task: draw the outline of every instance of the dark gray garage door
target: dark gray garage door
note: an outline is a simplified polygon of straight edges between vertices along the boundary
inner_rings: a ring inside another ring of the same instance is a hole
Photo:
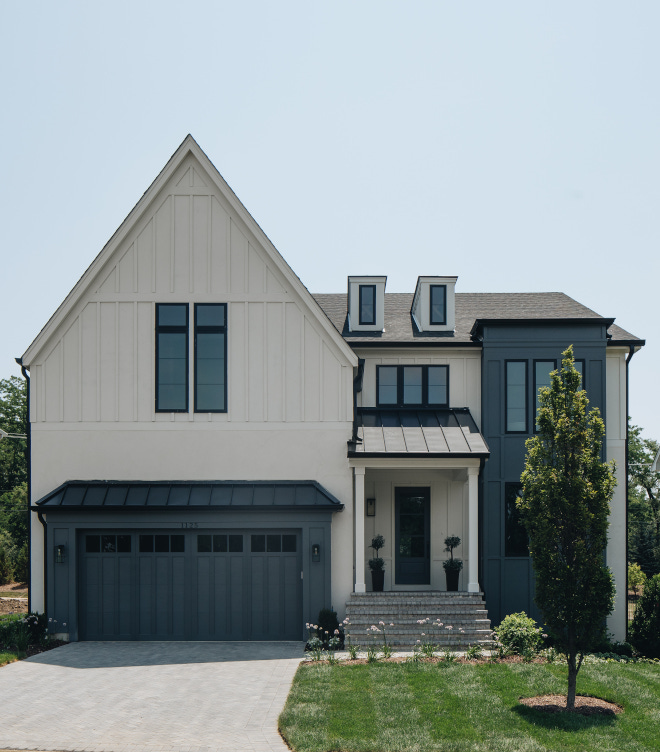
[[[302,638],[301,542],[298,530],[209,530],[189,532],[140,530],[111,532],[93,531],[82,533],[80,541],[80,639],[201,640],[297,640]]]

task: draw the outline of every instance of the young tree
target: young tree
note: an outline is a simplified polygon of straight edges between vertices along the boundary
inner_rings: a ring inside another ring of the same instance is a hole
[[[611,573],[604,563],[610,501],[616,484],[612,466],[601,459],[604,424],[596,408],[587,413],[588,398],[581,388],[581,377],[574,365],[572,345],[562,355],[562,369],[551,373],[551,387],[540,389],[539,433],[526,441],[527,454],[522,478],[523,496],[517,503],[530,539],[530,548],[536,579],[536,602],[559,649],[566,654],[568,665],[567,709],[573,709],[575,704],[576,679],[585,654],[603,634],[605,618],[613,609],[614,587]]]
[[[0,428],[8,433],[17,434],[27,434],[27,409],[26,382],[19,377],[13,376],[8,379],[0,379]],[[0,494],[10,490],[27,480],[27,445],[25,440],[12,439],[0,442]]]

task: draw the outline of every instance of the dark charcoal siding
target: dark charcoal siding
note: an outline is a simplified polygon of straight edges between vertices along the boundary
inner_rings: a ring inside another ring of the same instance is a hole
[[[581,325],[573,323],[564,325],[560,323],[549,325],[509,324],[484,326],[483,338],[482,383],[482,433],[492,453],[482,473],[480,514],[481,540],[480,581],[484,590],[492,624],[496,625],[508,614],[523,611],[542,622],[541,616],[534,602],[534,577],[530,558],[505,556],[505,483],[519,483],[524,464],[525,440],[533,435],[535,419],[534,360],[554,360],[560,365],[562,352],[572,343],[576,360],[583,360],[585,364],[585,383],[591,407],[598,407],[605,419],[606,327],[591,323]],[[528,416],[528,429],[526,433],[506,433],[505,364],[507,360],[526,361],[528,366],[527,408]]]

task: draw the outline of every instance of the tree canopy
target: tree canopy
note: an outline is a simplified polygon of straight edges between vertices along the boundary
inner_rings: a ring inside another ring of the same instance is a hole
[[[629,512],[628,529],[629,560],[638,563],[646,575],[650,577],[660,572],[660,474],[653,472],[651,466],[660,446],[657,441],[642,437],[643,429],[632,424],[629,429],[628,455],[629,459],[628,474],[628,508]]]
[[[538,419],[539,433],[526,441],[527,454],[522,479],[522,497],[517,503],[530,539],[530,548],[536,579],[536,601],[557,647],[566,654],[569,670],[567,707],[574,708],[576,679],[584,654],[603,636],[605,618],[613,609],[614,587],[611,573],[604,563],[610,501],[615,487],[614,466],[602,461],[602,443],[606,429],[597,409],[587,410],[588,401],[586,393],[581,387],[581,377],[574,365],[573,350],[570,346],[562,355],[562,368],[551,373],[551,386],[540,389]]]
[[[0,429],[13,434],[27,434],[27,411],[26,382],[21,378],[13,376],[8,379],[0,379]],[[0,441],[0,494],[10,490],[27,480],[27,444],[25,440],[12,439]]]

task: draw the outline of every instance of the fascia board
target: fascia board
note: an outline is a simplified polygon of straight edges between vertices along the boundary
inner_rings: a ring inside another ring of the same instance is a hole
[[[336,330],[311,294],[281,255],[192,136],[189,133],[164,167],[96,257],[24,353],[21,359],[27,368],[36,359],[68,315],[84,295],[99,272],[138,221],[162,188],[189,154],[193,155],[211,178],[217,188],[270,256],[278,269],[314,315],[320,325],[353,367],[357,367],[357,358],[350,347]]]

